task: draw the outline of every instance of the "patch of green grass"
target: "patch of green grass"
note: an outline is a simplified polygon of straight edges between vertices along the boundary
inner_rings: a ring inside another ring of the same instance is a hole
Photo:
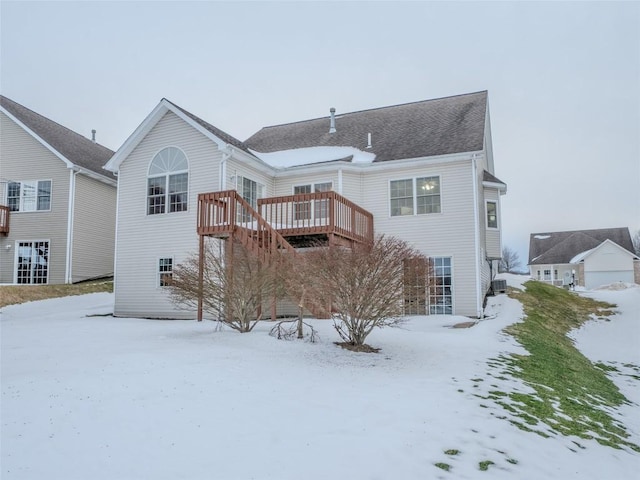
[[[449,464],[441,462],[440,462],[433,464],[437,467],[445,471],[450,471],[451,467]]]
[[[512,458],[508,458],[505,460],[509,463],[514,465],[518,464],[518,460]]]
[[[601,363],[595,365],[577,350],[567,333],[589,319],[592,314],[603,315],[611,314],[614,305],[603,303],[539,282],[532,281],[525,284],[526,290],[517,294],[517,299],[523,304],[525,318],[523,322],[512,325],[506,329],[528,351],[530,355],[513,355],[492,359],[492,364],[498,363],[515,377],[519,378],[535,390],[535,394],[509,393],[507,398],[496,402],[524,422],[511,420],[518,428],[549,436],[543,432],[529,428],[541,422],[551,427],[552,431],[565,435],[573,435],[585,439],[595,438],[599,443],[617,448],[625,447],[640,452],[639,446],[627,440],[629,435],[624,425],[610,416],[605,409],[630,403],[605,374],[618,369]]]
[[[445,454],[448,455],[454,456],[459,454],[461,452],[457,449],[449,449],[444,451]]]
[[[0,286],[0,308],[10,305],[53,298],[102,292],[113,292],[113,281],[103,279],[73,284],[41,285],[16,285]]]
[[[480,461],[479,464],[479,469],[482,471],[487,471],[489,467],[489,466],[494,464],[494,462],[490,460],[486,460],[484,461]]]

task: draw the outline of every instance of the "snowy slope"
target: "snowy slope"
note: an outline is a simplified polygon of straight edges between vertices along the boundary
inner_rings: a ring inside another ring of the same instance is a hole
[[[316,344],[280,341],[268,336],[269,322],[249,334],[217,330],[215,323],[114,318],[100,315],[112,312],[113,297],[108,293],[43,301],[3,308],[1,323],[2,380],[0,477],[4,480],[27,479],[407,479],[632,479],[640,467],[640,455],[581,440],[586,450],[570,451],[567,438],[545,438],[521,431],[497,417],[498,410],[473,394],[478,378],[488,376],[487,360],[501,353],[524,351],[501,329],[522,317],[521,305],[503,294],[492,298],[487,310],[491,316],[469,329],[446,328],[468,318],[444,316],[414,317],[403,328],[375,331],[367,342],[382,349],[379,354],[350,353],[333,345],[338,339],[329,321],[314,321],[322,340]],[[640,329],[637,313],[640,306],[640,287],[618,292],[588,292],[620,303],[620,313],[608,322],[595,322],[575,333],[579,347],[596,360],[640,363],[634,346]],[[636,403],[625,410],[635,443],[640,442],[640,426],[637,421],[640,390],[637,382],[624,385],[624,394]],[[433,466],[438,461],[452,465],[450,473]],[[478,463],[493,460],[488,472],[480,472]],[[456,457],[444,454],[447,448],[461,451]],[[527,388],[510,379],[509,388]]]

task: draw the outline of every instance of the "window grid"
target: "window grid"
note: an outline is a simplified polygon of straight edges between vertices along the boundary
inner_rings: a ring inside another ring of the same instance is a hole
[[[451,257],[435,257],[433,260],[433,282],[430,288],[430,314],[453,314],[453,295],[452,274]]]
[[[164,287],[169,286],[172,278],[173,268],[173,258],[160,258],[158,265],[158,283],[160,287]]]
[[[51,207],[51,180],[40,180],[38,181],[8,182],[7,190],[7,205],[11,211],[20,212],[49,211]]]
[[[21,284],[48,284],[49,241],[26,241],[18,243],[18,257],[16,267],[16,283]]]
[[[149,173],[147,187],[147,214],[151,215],[186,211],[188,207],[188,160],[182,151],[176,147],[166,147],[155,155],[149,167]]]
[[[417,214],[421,214],[440,213],[441,209],[440,200],[440,184],[439,177],[435,176],[436,177],[425,177],[416,179],[416,192]]]
[[[405,216],[441,213],[440,176],[432,176],[410,179],[394,180],[390,181],[390,216]]]

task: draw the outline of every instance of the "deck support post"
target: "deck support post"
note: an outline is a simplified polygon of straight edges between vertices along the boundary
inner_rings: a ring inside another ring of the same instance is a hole
[[[203,287],[204,265],[204,235],[199,235],[199,252],[198,275],[198,298],[197,317],[197,321],[202,321],[203,317]]]

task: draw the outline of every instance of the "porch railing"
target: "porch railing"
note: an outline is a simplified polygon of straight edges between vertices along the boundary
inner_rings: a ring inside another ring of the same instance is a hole
[[[8,235],[9,231],[10,231],[9,227],[10,223],[9,224],[10,218],[10,210],[8,206],[0,205],[0,235]]]
[[[202,236],[208,236],[225,237],[232,236],[241,241],[245,247],[257,254],[264,260],[276,250],[283,249],[295,252],[292,246],[284,239],[280,233],[263,218],[234,190],[223,191],[198,194],[198,216],[197,233]]]
[[[297,235],[334,234],[359,243],[371,243],[373,239],[373,215],[350,200],[335,192],[329,191],[266,198],[258,199],[257,204],[260,215],[284,237]]]

